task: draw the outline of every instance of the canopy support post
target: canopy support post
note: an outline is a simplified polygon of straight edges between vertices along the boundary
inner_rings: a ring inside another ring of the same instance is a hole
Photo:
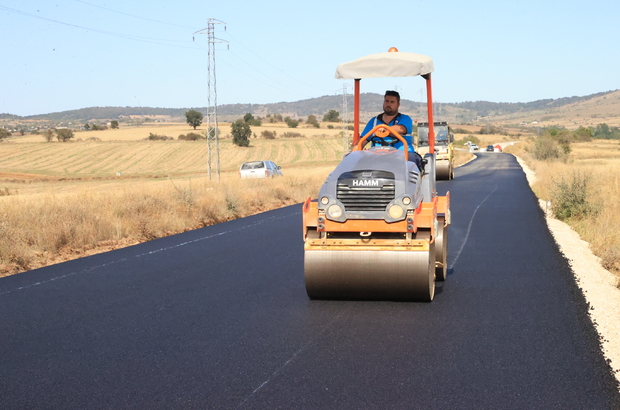
[[[360,138],[359,122],[360,112],[360,83],[361,79],[355,79],[354,88],[354,127],[353,146],[356,146]]]
[[[429,127],[429,153],[434,155],[435,139],[434,127],[433,112],[432,90],[431,81],[431,73],[421,76],[426,80],[427,98],[428,123]]]

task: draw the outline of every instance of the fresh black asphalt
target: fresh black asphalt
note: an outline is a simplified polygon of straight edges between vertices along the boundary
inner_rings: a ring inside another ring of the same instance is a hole
[[[304,291],[301,204],[141,244],[0,279],[0,409],[619,409],[620,395],[587,313],[588,306],[573,278],[569,263],[555,246],[536,201],[515,158],[507,154],[481,153],[478,159],[456,170],[456,180],[439,182],[438,190],[451,192],[452,224],[449,233],[449,277],[439,288],[433,303],[310,301]]]

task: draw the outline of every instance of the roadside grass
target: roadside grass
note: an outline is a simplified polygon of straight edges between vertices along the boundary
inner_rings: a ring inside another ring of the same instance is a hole
[[[323,181],[333,167],[320,166],[310,169],[291,170],[283,177],[273,179],[239,180],[236,174],[224,176],[218,183],[205,177],[161,180],[157,183],[143,186],[137,183],[104,191],[81,190],[65,194],[43,193],[36,195],[10,195],[0,197],[0,277],[48,265],[63,260],[68,260],[246,216],[292,204],[302,203],[307,197],[315,196]]]
[[[592,142],[576,143],[571,144],[572,151],[567,161],[536,161],[531,153],[534,144],[530,142],[510,147],[507,151],[521,157],[536,174],[536,181],[533,185],[533,190],[538,198],[551,201],[552,209],[556,217],[567,223],[580,235],[583,240],[589,243],[594,254],[601,258],[602,266],[620,276],[620,146],[617,141],[597,140]]]

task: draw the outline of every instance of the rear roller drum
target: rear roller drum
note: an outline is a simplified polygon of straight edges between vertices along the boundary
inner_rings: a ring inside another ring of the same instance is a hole
[[[445,281],[447,277],[447,256],[448,252],[447,248],[448,244],[448,227],[445,226],[445,217],[442,216],[437,218],[438,226],[438,233],[435,242],[435,261],[436,259],[435,275],[437,281]]]
[[[436,166],[436,179],[439,180],[449,180],[451,175],[451,171],[450,162],[445,160],[441,160],[443,161],[437,161]]]

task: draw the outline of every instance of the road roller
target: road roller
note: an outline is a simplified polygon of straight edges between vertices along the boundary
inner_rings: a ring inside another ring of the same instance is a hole
[[[303,205],[304,271],[306,290],[310,299],[418,301],[432,302],[435,294],[435,283],[446,279],[447,271],[448,228],[450,224],[450,195],[439,196],[436,190],[435,175],[436,157],[434,145],[431,80],[433,60],[420,54],[399,52],[392,49],[388,52],[374,54],[339,65],[336,72],[336,79],[354,79],[354,124],[352,149],[326,179],[315,200],[308,198]],[[421,160],[408,150],[407,139],[385,124],[376,125],[367,135],[359,136],[360,81],[364,78],[403,77],[420,76],[426,80],[430,151]],[[403,142],[403,151],[388,145],[368,146],[369,138],[385,138]]]
[[[453,149],[454,136],[450,127],[447,122],[434,122],[435,138],[436,168],[436,180],[450,180],[454,178],[454,147]],[[429,151],[429,141],[428,143],[429,128],[427,122],[421,122],[417,124],[417,137],[415,140],[416,150],[419,154],[423,155]]]

